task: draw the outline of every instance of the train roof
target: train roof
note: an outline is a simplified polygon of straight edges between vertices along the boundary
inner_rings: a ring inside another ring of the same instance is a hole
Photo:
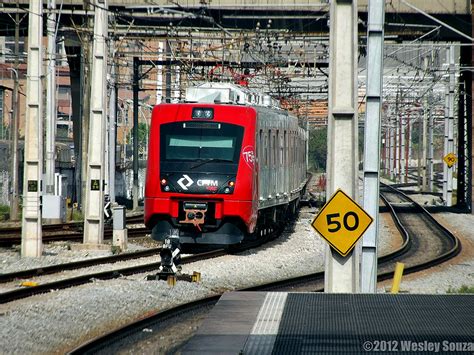
[[[209,82],[196,86],[187,88],[185,98],[185,102],[194,103],[215,103],[257,106],[267,107],[277,109],[281,109],[279,102],[269,96],[248,88],[228,83],[213,83]]]

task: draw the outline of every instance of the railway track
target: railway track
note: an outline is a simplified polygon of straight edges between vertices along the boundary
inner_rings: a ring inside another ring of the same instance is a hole
[[[160,262],[154,262],[141,265],[82,275],[78,276],[45,283],[38,283],[38,285],[31,287],[26,287],[0,293],[0,304],[6,303],[55,290],[77,286],[91,282],[94,280],[105,280],[153,271],[157,271],[161,264]],[[127,253],[105,257],[91,259],[45,267],[36,268],[12,273],[0,274],[0,284],[16,280],[58,273],[68,270],[75,270],[96,265],[109,264],[127,260],[142,258],[159,254],[160,248],[155,248],[143,251],[131,253]],[[268,235],[265,239],[247,243],[243,246],[235,247],[229,250],[220,249],[201,253],[181,258],[181,265],[217,257],[230,253],[241,252],[261,245],[276,238],[282,230],[273,231],[273,229],[269,229],[268,232],[274,232],[274,235]],[[128,231],[137,231],[136,235],[143,235],[147,230],[143,228],[136,228]]]
[[[397,227],[401,233],[403,240],[401,247],[389,254],[378,259],[379,268],[378,281],[389,279],[393,277],[394,264],[398,261],[403,261],[406,265],[404,273],[408,274],[434,266],[455,256],[460,252],[461,246],[457,238],[442,226],[424,209],[402,193],[384,184],[381,189],[381,197],[387,205]],[[115,350],[124,349],[143,340],[151,344],[156,339],[162,341],[166,335],[172,337],[176,334],[167,330],[170,326],[177,323],[181,325],[179,329],[188,329],[193,327],[182,326],[183,319],[193,324],[195,317],[203,317],[219,299],[221,294],[189,303],[161,312],[152,314],[92,340],[72,350],[69,354],[90,354],[102,351],[110,352]],[[324,283],[324,272],[318,272],[309,275],[271,283],[245,289],[240,291],[311,291],[318,292],[323,291]],[[425,233],[420,230],[427,227],[429,231]],[[419,217],[417,222],[415,217],[409,217],[410,214]],[[145,328],[150,332],[143,332]],[[173,352],[178,349],[169,349]],[[434,247],[428,247],[431,243]]]
[[[42,226],[43,230],[43,242],[47,243],[57,241],[83,241],[83,235],[82,230],[83,226],[83,222],[73,222],[71,223],[46,225]],[[10,247],[13,245],[17,245],[21,243],[21,228],[17,227],[12,228],[0,228],[0,247]],[[151,232],[145,228],[133,228],[128,231],[129,237]],[[143,223],[143,215],[127,217],[127,225],[134,224]],[[104,231],[104,237],[107,239],[111,239],[112,235],[112,229],[108,226]]]
[[[95,273],[86,274],[70,278],[63,279],[41,284],[40,282],[37,286],[31,287],[26,287],[0,293],[0,304],[10,302],[35,295],[49,292],[55,290],[77,286],[91,282],[94,280],[107,280],[125,276],[143,273],[153,271],[157,271],[161,264],[160,262],[154,262],[141,265],[117,269]],[[181,258],[181,264],[185,264],[225,255],[227,251],[221,250],[198,254]],[[14,277],[10,274],[5,277],[10,280]],[[72,263],[68,265],[77,270]],[[100,258],[99,261],[104,261],[104,258]],[[89,260],[84,262],[94,262]]]

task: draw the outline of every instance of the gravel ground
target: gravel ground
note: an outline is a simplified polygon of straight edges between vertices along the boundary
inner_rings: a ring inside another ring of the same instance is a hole
[[[230,255],[206,261],[183,265],[183,272],[190,273],[197,271],[202,272],[202,282],[198,284],[194,283],[180,282],[172,289],[163,281],[145,281],[146,274],[130,276],[108,281],[96,280],[92,283],[74,288],[54,292],[0,305],[0,317],[2,324],[0,335],[1,353],[33,353],[38,354],[61,353],[107,330],[113,329],[138,317],[144,313],[162,310],[190,300],[202,297],[226,290],[232,290],[284,278],[288,278],[322,270],[324,259],[325,242],[317,236],[310,226],[316,210],[307,210],[300,213],[300,219],[279,238],[259,248],[236,255]],[[2,269],[17,270],[23,267],[31,267],[51,264],[52,260],[64,262],[93,256],[97,257],[110,254],[109,252],[73,251],[61,245],[45,245],[45,256],[37,259],[20,260],[18,256],[18,250],[1,250]],[[385,233],[386,237],[380,248],[382,253],[388,252],[393,246],[393,234]],[[40,282],[45,282],[59,276],[47,276],[35,279]],[[87,272],[99,271],[104,267],[90,267]],[[391,229],[381,222],[381,231]]]
[[[470,287],[474,287],[474,215],[470,214],[441,213],[433,215],[436,219],[456,236],[461,240],[462,250],[460,254],[454,258],[442,264],[421,272],[402,277],[401,292],[432,294],[444,294],[450,291],[454,292],[464,285]],[[383,282],[380,291],[388,288],[389,282]]]
[[[145,313],[163,310],[184,302],[220,292],[314,272],[323,269],[325,242],[317,236],[310,226],[315,210],[301,211],[299,220],[278,239],[259,248],[236,255],[230,255],[183,266],[183,272],[201,271],[202,283],[178,282],[175,287],[170,287],[163,281],[145,281],[146,274],[130,276],[108,281],[96,280],[90,284],[54,292],[0,305],[0,338],[1,354],[41,354],[62,353],[103,332],[115,328],[141,316]],[[464,215],[444,214],[438,217],[463,238],[463,254],[445,266],[440,266],[429,272],[417,273],[421,276],[408,276],[402,283],[402,290],[419,293],[444,293],[450,288],[459,288],[462,284],[473,285],[474,217]],[[109,256],[111,252],[72,251],[66,246],[56,243],[45,246],[45,256],[35,259],[19,259],[19,250],[0,250],[0,260],[3,272],[81,259],[85,257]],[[380,219],[381,241],[379,251],[383,255],[399,244],[400,239],[386,213]],[[91,267],[88,272],[98,272],[102,267]],[[46,278],[38,278],[39,282],[45,282]]]

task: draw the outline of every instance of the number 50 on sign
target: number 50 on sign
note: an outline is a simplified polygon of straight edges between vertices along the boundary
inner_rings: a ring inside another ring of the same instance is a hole
[[[346,256],[352,249],[356,243],[373,221],[373,218],[369,215],[355,202],[346,194],[341,190],[337,190],[330,199],[323,207],[312,223],[312,227],[342,256]]]

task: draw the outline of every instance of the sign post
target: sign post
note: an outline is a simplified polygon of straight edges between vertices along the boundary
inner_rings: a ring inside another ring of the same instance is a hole
[[[358,147],[357,143],[358,121],[357,90],[357,59],[358,31],[357,0],[331,0],[330,17],[329,72],[328,114],[327,194],[328,198],[338,189],[342,189],[353,198],[358,194],[357,181]],[[359,258],[360,252],[355,249],[343,257],[328,247],[326,251],[325,266],[325,292],[336,293],[356,293],[359,289]],[[343,224],[344,220],[337,220]]]
[[[454,153],[450,153],[443,157],[444,162],[447,164],[448,168],[450,168],[457,162],[457,158],[455,154]]]
[[[364,233],[373,221],[373,218],[369,215],[354,201],[345,193],[339,189],[333,195],[330,200],[326,203],[312,222],[312,226],[316,232],[318,232],[322,238],[326,240],[333,249],[343,257],[347,256]]]

